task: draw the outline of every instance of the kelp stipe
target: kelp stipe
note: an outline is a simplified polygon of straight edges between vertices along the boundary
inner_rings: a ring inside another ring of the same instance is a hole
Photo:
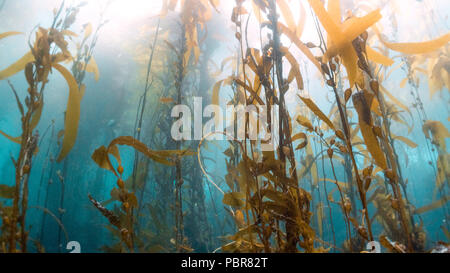
[[[264,46],[261,53],[256,49],[246,47],[247,34],[244,16],[248,13],[243,6],[243,1],[238,1],[233,11],[232,20],[236,27],[236,32],[235,36],[239,43],[239,67],[237,75],[230,76],[224,83],[236,86],[235,103],[246,105],[266,105],[270,106],[275,104],[279,107],[278,118],[280,129],[278,150],[270,152],[262,152],[262,161],[258,160],[260,156],[256,141],[249,141],[250,120],[249,113],[246,113],[244,133],[245,138],[240,149],[228,149],[226,154],[230,159],[227,168],[232,176],[227,176],[227,183],[232,191],[224,194],[223,203],[233,208],[230,212],[235,219],[239,231],[235,235],[227,237],[233,241],[221,247],[222,251],[251,252],[296,252],[299,245],[308,252],[318,252],[324,249],[314,249],[314,232],[310,226],[310,194],[298,186],[298,179],[291,134],[292,130],[291,119],[285,105],[284,96],[291,81],[296,79],[299,88],[303,88],[303,82],[298,65],[292,55],[286,58],[290,61],[292,68],[289,79],[284,79],[282,70],[283,56],[289,54],[286,48],[281,46],[278,25],[275,2],[258,2],[254,7],[258,9],[260,14],[265,14],[270,21],[266,23],[272,31],[269,43]],[[223,82],[219,82],[213,90],[213,99],[218,103],[218,92]],[[270,133],[271,123],[277,121],[269,119],[261,128]],[[265,102],[261,97],[263,87],[265,91]],[[234,167],[230,163],[234,161],[238,166]],[[241,159],[236,162],[236,156]],[[284,225],[285,233],[281,230]],[[251,82],[250,77],[256,79]],[[263,181],[262,176],[268,179]]]

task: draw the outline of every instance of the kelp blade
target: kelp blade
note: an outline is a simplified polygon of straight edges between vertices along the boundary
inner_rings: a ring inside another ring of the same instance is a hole
[[[78,85],[75,79],[72,75],[67,69],[62,66],[58,64],[53,64],[52,66],[61,73],[67,82],[69,87],[69,95],[67,105],[65,120],[65,127],[62,148],[57,160],[59,162],[63,160],[69,153],[75,144],[77,136],[78,130],[78,126],[80,117],[81,95],[79,91]]]
[[[423,54],[427,53],[432,52],[446,45],[450,40],[450,33],[448,33],[436,39],[424,42],[412,43],[390,43],[381,39],[381,40],[386,47],[392,50],[406,54]]]
[[[0,80],[2,80],[12,76],[21,71],[25,69],[26,65],[31,62],[35,61],[35,59],[33,55],[30,51],[21,58],[16,62],[4,70],[0,71]]]
[[[23,34],[22,32],[18,32],[12,31],[10,32],[0,33],[0,40],[10,36]]]

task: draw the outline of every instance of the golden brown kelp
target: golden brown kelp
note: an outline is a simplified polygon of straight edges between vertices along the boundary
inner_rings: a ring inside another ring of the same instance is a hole
[[[390,123],[385,100],[382,95],[388,93],[378,82],[374,77],[369,65],[369,60],[389,65],[388,59],[370,48],[366,43],[368,34],[365,30],[376,22],[381,17],[374,11],[361,18],[354,17],[348,18],[341,25],[345,28],[340,29],[339,1],[329,1],[327,12],[318,1],[309,1],[318,18],[329,35],[328,47],[324,55],[326,60],[338,54],[346,68],[351,88],[354,84],[358,92],[353,95],[353,103],[359,118],[359,127],[370,156],[379,167],[385,170],[385,179],[392,187],[392,201],[396,204],[393,208],[399,216],[399,221],[403,231],[402,241],[408,245],[409,251],[413,251],[415,245],[420,249],[420,243],[415,244],[414,240],[420,240],[417,236],[413,238],[410,234],[412,217],[411,212],[407,207],[407,198],[403,197],[399,187],[402,183],[401,171],[398,165],[398,160],[393,145],[393,136],[390,131]],[[380,38],[383,44],[392,50],[402,51],[406,50],[410,55],[435,50],[442,45],[442,40],[448,39],[447,35],[433,41],[413,44],[399,44],[389,43]],[[353,163],[361,199],[366,217],[370,237],[372,238],[365,194],[361,187],[362,181],[358,177],[357,165]],[[334,90],[339,107],[339,99],[333,79],[329,78],[327,82]],[[340,110],[341,120],[345,124],[345,111]],[[407,143],[411,143],[408,139],[396,137]],[[351,155],[351,142],[347,141],[349,150]],[[335,36],[339,31],[343,32],[341,36]],[[345,45],[347,38],[352,38],[347,41],[352,43]],[[365,192],[371,186],[367,184]],[[328,71],[333,71],[331,64]],[[343,130],[347,134],[348,130]],[[352,94],[351,90],[347,93]]]
[[[328,64],[322,63],[323,72],[327,76],[326,80],[328,85],[332,87],[335,96],[340,118],[342,131],[336,131],[336,136],[342,139],[345,143],[345,148],[339,149],[343,152],[349,154],[353,167],[359,194],[363,209],[363,213],[367,224],[368,234],[363,225],[361,225],[352,218],[352,222],[358,231],[359,235],[366,239],[374,240],[373,238],[367,204],[366,190],[370,181],[362,178],[359,173],[352,145],[350,130],[346,105],[352,93],[351,89],[346,90],[344,99],[345,103],[342,103],[338,93],[335,73],[341,61],[346,66],[349,79],[350,88],[355,84],[357,71],[356,68],[357,52],[353,47],[352,39],[344,40],[344,37],[349,36],[352,30],[352,26],[345,30],[349,33],[342,33],[342,37],[337,37],[342,31],[333,23],[340,22],[340,9],[338,1],[329,1],[328,11],[324,10],[320,3],[309,1],[313,9],[329,35],[328,44],[328,49],[325,45],[325,40],[321,40],[322,49],[325,53],[325,57],[322,61],[330,60]],[[386,164],[377,139],[373,133],[371,128],[373,125],[370,112],[370,104],[362,94],[363,93],[353,94],[353,102],[357,110],[359,118],[359,125],[368,149],[378,164],[385,168]],[[374,13],[373,19],[367,17],[367,20],[376,20],[377,14]],[[343,202],[344,211],[350,212],[351,208],[346,208]],[[333,21],[327,23],[327,18],[333,16]],[[334,44],[341,44],[340,48],[333,48]],[[340,58],[329,59],[338,54]],[[332,150],[329,150],[329,157],[332,158]],[[350,251],[351,249],[351,240],[350,242]],[[370,176],[371,171],[367,174]],[[369,27],[371,23],[367,23]],[[336,30],[338,34],[334,33]]]
[[[320,40],[320,45],[301,42],[302,18],[297,26],[285,1],[274,1],[252,1],[255,15],[261,24],[261,29],[267,27],[272,32],[267,43],[261,51],[248,47],[247,35],[248,19],[244,19],[248,12],[243,6],[244,1],[237,1],[231,20],[236,26],[236,37],[239,42],[241,59],[237,74],[216,83],[213,89],[213,102],[218,104],[220,87],[226,85],[236,86],[233,104],[279,106],[278,120],[280,129],[278,153],[262,152],[262,162],[258,161],[259,154],[256,142],[249,140],[247,135],[251,121],[250,114],[246,113],[244,141],[238,142],[241,149],[227,149],[227,183],[232,192],[224,195],[224,203],[235,209],[230,211],[241,231],[228,238],[234,241],[221,248],[226,251],[297,251],[297,243],[307,251],[313,251],[314,233],[308,225],[310,194],[298,187],[297,165],[292,148],[292,141],[303,140],[296,148],[300,150],[308,146],[306,133],[293,134],[289,116],[284,105],[284,96],[291,82],[296,81],[298,89],[303,89],[303,81],[296,58],[280,42],[279,36],[284,33],[320,72],[325,82],[332,89],[336,111],[332,110],[329,118],[310,98],[301,95],[300,99],[324,126],[314,127],[309,119],[301,115],[295,118],[307,131],[315,133],[329,158],[334,179],[322,179],[335,184],[340,195],[340,204],[347,227],[348,241],[345,248],[352,251],[364,248],[365,242],[375,240],[369,208],[369,202],[374,202],[379,211],[375,214],[388,233],[407,247],[407,251],[422,251],[424,242],[424,234],[422,228],[414,223],[412,206],[406,195],[406,181],[402,174],[394,141],[399,141],[413,148],[418,146],[406,137],[391,134],[391,119],[405,124],[395,107],[409,109],[384,88],[374,72],[374,63],[390,67],[392,60],[370,47],[368,28],[374,28],[376,36],[387,48],[409,54],[421,54],[439,49],[448,42],[448,34],[428,42],[407,44],[386,42],[374,26],[381,18],[380,10],[369,10],[365,16],[359,17],[350,15],[343,21],[339,0],[329,0],[327,10],[321,1],[309,0]],[[346,169],[347,182],[338,181],[333,161],[336,153]],[[288,79],[283,78],[283,60],[289,62],[291,68]],[[353,193],[354,184],[362,210],[360,219]],[[290,189],[284,189],[274,178],[288,180]],[[267,213],[275,216],[272,223],[267,223],[268,217],[265,206],[271,207]],[[235,167],[230,163],[236,156],[243,158]],[[277,7],[282,12],[284,22],[278,22]],[[270,237],[274,231],[277,247],[273,248]],[[319,50],[323,56],[315,57],[310,49]],[[303,223],[289,221],[302,215]],[[319,22],[329,37],[325,41]],[[267,197],[275,202],[269,205],[262,197]],[[351,225],[357,233],[353,243]],[[286,225],[281,230],[279,223],[284,221]],[[259,180],[258,175],[263,175],[267,180]],[[362,168],[359,155],[365,160]],[[301,210],[296,212],[289,210],[296,207]],[[357,117],[356,125],[352,120],[353,115]],[[289,176],[284,172],[290,165]],[[384,211],[387,200],[391,205]],[[280,240],[285,231],[286,241]],[[343,75],[343,68],[347,73],[347,79]],[[280,210],[274,211],[273,204]],[[262,88],[266,92],[262,98]],[[300,233],[305,241],[300,241]],[[217,184],[209,179],[221,191]]]
[[[248,252],[297,252],[299,246],[307,252],[322,251],[314,248],[314,232],[310,226],[310,194],[298,186],[298,179],[294,154],[293,141],[302,137],[293,138],[291,120],[285,105],[284,97],[290,83],[295,79],[299,88],[303,88],[303,83],[298,64],[287,49],[281,45],[277,9],[275,1],[254,1],[254,7],[259,15],[264,14],[269,20],[260,27],[268,26],[271,33],[269,42],[265,45],[261,45],[261,50],[249,48],[247,42],[248,12],[243,5],[244,1],[237,1],[231,18],[236,30],[235,36],[239,43],[240,55],[238,74],[217,83],[213,90],[213,103],[218,104],[219,88],[223,85],[236,86],[235,103],[244,106],[255,105],[267,106],[270,113],[273,105],[278,105],[278,120],[273,120],[269,117],[265,123],[260,124],[258,131],[271,132],[272,123],[278,122],[279,133],[276,137],[280,143],[276,151],[258,151],[257,142],[250,139],[249,132],[256,129],[252,113],[246,112],[243,130],[245,138],[242,142],[235,140],[240,145],[239,149],[232,149],[227,151],[230,163],[234,161],[236,165],[226,164],[230,175],[226,178],[231,191],[224,194],[223,202],[232,208],[231,213],[235,220],[239,231],[228,238],[233,241],[221,247],[223,251]],[[292,66],[289,79],[283,78],[283,64],[286,60]],[[237,163],[233,158],[241,158]],[[300,145],[298,149],[305,147]]]
[[[10,82],[10,86],[16,98],[18,107],[21,114],[21,120],[22,136],[14,138],[3,132],[1,134],[16,143],[21,144],[18,158],[13,160],[16,172],[13,201],[12,207],[3,210],[2,242],[7,246],[9,252],[27,252],[28,233],[25,226],[26,214],[28,206],[28,184],[32,163],[33,155],[37,152],[38,146],[39,134],[36,129],[40,119],[44,102],[44,91],[48,83],[49,73],[54,69],[62,74],[69,86],[69,97],[66,115],[66,132],[59,158],[63,158],[69,153],[75,142],[78,125],[81,95],[76,81],[72,74],[59,63],[71,60],[71,55],[67,48],[68,44],[66,37],[75,35],[69,29],[74,22],[79,9],[82,5],[67,8],[65,17],[61,15],[64,8],[64,1],[55,13],[52,25],[48,30],[40,27],[35,31],[35,40],[33,46],[29,41],[30,51],[18,61],[4,70],[0,71],[0,79],[4,79],[24,70],[26,81],[28,85],[27,95],[24,106],[20,101],[17,92]]]

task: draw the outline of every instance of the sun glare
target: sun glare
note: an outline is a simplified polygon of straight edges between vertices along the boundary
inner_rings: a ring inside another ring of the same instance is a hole
[[[104,5],[110,1],[110,5],[108,8],[108,13],[115,18],[126,19],[135,19],[139,18],[152,16],[156,15],[161,11],[162,5],[162,1],[156,0],[103,0],[99,0],[100,4]]]

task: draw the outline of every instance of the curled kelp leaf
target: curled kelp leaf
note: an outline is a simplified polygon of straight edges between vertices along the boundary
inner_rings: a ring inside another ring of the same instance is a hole
[[[158,154],[158,152],[150,149],[143,143],[129,136],[125,136],[114,139],[110,144],[109,147],[116,145],[124,145],[133,147],[133,148],[142,153],[153,160],[159,163],[171,166],[175,165],[174,164],[174,163],[166,158]]]
[[[52,64],[52,67],[59,71],[65,79],[69,87],[69,93],[66,111],[65,117],[64,130],[64,136],[61,151],[57,159],[58,162],[62,161],[69,153],[75,144],[77,136],[78,131],[78,127],[80,116],[81,94],[79,90],[78,85],[75,79],[71,73],[67,69],[62,66],[58,64]]]
[[[191,156],[197,154],[189,150],[160,150],[160,151],[149,149],[145,144],[130,136],[121,136],[111,141],[108,147],[102,146],[96,150],[91,157],[101,168],[112,171],[117,177],[117,174],[109,158],[109,155],[113,155],[116,159],[120,166],[121,160],[119,150],[117,149],[117,145],[123,145],[132,147],[154,161],[162,164],[171,166],[175,165],[174,160],[178,157]]]
[[[101,168],[111,171],[115,172],[115,171],[110,160],[108,156],[108,150],[105,146],[101,146],[101,147],[95,150],[91,157],[92,160]]]

